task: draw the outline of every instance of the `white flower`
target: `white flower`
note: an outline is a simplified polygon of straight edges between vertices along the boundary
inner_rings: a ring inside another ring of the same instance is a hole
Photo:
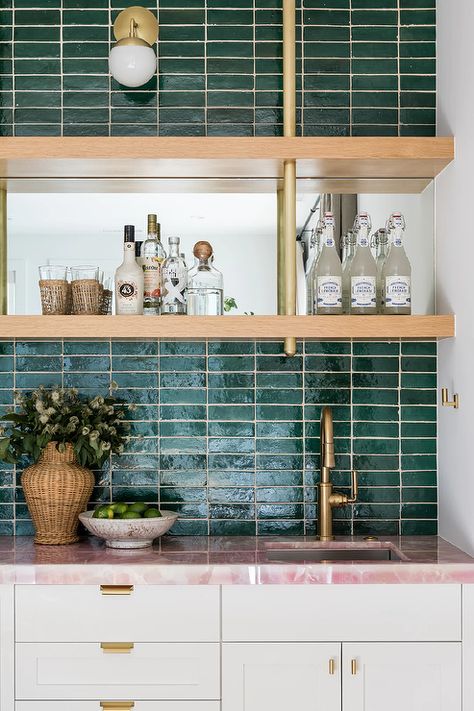
[[[99,433],[97,430],[93,430],[90,434],[90,441],[94,441],[98,439],[99,437]]]
[[[110,442],[101,442],[100,446],[103,451],[107,451],[111,449],[111,445]]]
[[[90,433],[90,427],[83,427],[82,430],[82,435],[86,436],[87,435]]]
[[[44,410],[44,404],[42,400],[38,399],[35,404],[35,409],[36,409],[38,413],[42,413]]]
[[[70,424],[76,426],[79,424],[79,418],[76,416],[72,416],[69,420]]]
[[[56,412],[55,408],[51,407],[46,409],[46,414],[50,415],[50,416],[55,414]]]
[[[60,398],[60,394],[59,391],[55,390],[51,393],[51,398],[53,402],[59,402]]]
[[[42,414],[39,419],[42,424],[46,424],[49,420],[49,416],[46,414]]]

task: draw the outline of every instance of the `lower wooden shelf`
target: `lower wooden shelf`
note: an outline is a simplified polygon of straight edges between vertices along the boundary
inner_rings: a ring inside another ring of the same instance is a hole
[[[455,336],[455,315],[393,316],[228,316],[205,317],[177,316],[150,317],[137,316],[0,316],[0,338],[37,339],[69,338],[74,339],[131,339],[202,340],[206,339],[225,340],[247,339],[266,340],[278,340],[288,337],[312,340],[332,340],[355,339],[359,340],[426,339],[441,339]]]

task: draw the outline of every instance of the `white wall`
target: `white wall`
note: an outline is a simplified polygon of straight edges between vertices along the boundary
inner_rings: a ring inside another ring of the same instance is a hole
[[[461,406],[459,410],[439,408],[439,462],[440,534],[474,555],[474,463],[472,457],[472,442],[474,431],[474,295],[473,288],[474,242],[472,212],[474,197],[474,45],[474,0],[438,0],[438,135],[456,135],[456,160],[436,181],[437,255],[437,306],[439,314],[453,312],[457,315],[457,335],[455,340],[440,342],[439,387],[445,386],[460,394]]]

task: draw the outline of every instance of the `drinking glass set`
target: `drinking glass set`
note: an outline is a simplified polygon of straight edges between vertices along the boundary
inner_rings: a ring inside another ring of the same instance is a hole
[[[39,285],[43,315],[63,315],[67,314],[82,315],[109,315],[112,311],[112,277],[104,277],[104,273],[97,267],[88,265],[74,267],[46,265],[39,267]]]

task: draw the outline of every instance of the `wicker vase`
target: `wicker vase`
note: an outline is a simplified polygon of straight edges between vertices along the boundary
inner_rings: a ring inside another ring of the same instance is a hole
[[[78,541],[78,514],[85,510],[93,489],[94,479],[90,471],[76,464],[72,445],[66,444],[66,451],[62,453],[57,450],[55,442],[51,442],[44,449],[38,462],[25,470],[21,480],[27,504],[36,530],[35,543],[47,545],[69,544]]]

